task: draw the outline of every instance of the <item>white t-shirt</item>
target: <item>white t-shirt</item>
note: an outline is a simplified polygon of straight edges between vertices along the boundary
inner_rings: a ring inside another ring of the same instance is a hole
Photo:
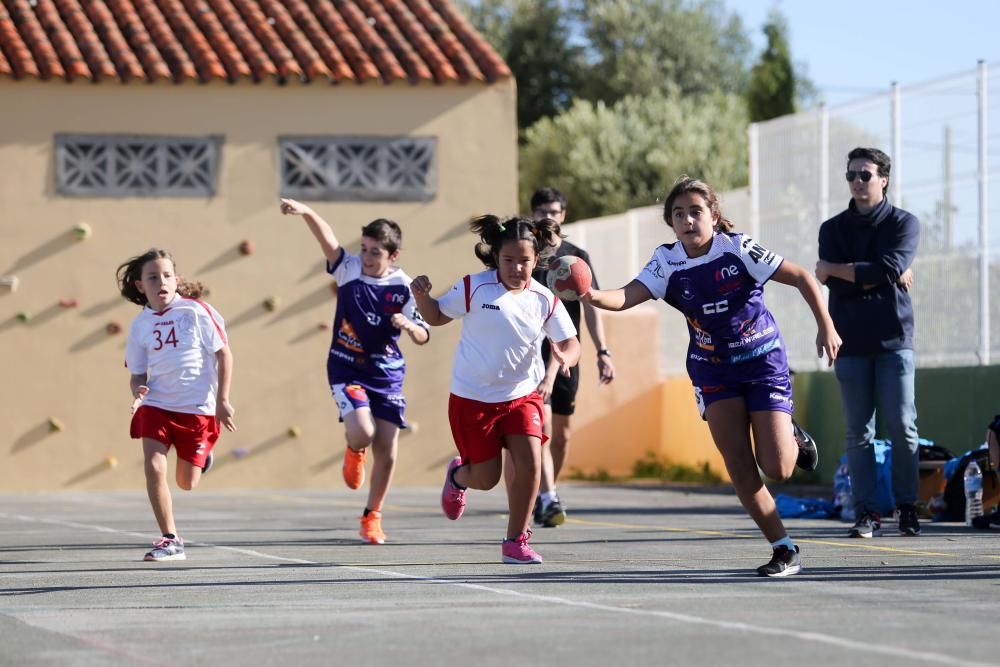
[[[460,340],[454,358],[451,392],[457,396],[488,403],[505,402],[528,395],[537,388],[545,373],[541,355],[541,343],[545,336],[558,343],[576,335],[576,330],[565,307],[547,287],[532,279],[522,292],[511,292],[502,283],[494,269],[463,277],[438,301],[441,312],[450,318],[463,320]]]
[[[182,413],[215,415],[218,377],[215,353],[227,344],[224,321],[217,311],[206,303],[178,295],[163,311],[155,312],[147,305],[131,324],[126,347],[126,366],[131,374],[140,375],[147,373],[149,391],[142,404]]]

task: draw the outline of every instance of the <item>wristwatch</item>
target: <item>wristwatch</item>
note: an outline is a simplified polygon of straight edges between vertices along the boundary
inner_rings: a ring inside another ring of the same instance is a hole
[[[610,352],[607,348],[600,348],[597,352],[598,357],[599,356],[605,356],[610,357],[612,356]]]

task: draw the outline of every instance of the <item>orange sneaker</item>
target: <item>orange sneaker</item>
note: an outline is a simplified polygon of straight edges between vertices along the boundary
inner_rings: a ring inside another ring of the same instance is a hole
[[[360,535],[365,542],[372,544],[384,544],[385,540],[385,535],[381,527],[381,512],[377,511],[370,511],[367,516],[360,517]]]
[[[359,489],[364,482],[365,472],[364,466],[366,453],[366,450],[356,451],[348,446],[345,450],[345,454],[342,469],[343,478],[347,486],[352,489]]]

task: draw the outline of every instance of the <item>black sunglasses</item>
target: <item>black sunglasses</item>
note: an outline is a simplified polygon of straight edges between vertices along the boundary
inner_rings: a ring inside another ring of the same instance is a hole
[[[874,175],[870,171],[864,170],[860,171],[848,170],[845,175],[848,182],[853,182],[856,178],[860,178],[862,182],[868,183]]]

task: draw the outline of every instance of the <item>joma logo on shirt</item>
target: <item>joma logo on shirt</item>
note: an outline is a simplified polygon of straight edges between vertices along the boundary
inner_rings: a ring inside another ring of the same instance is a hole
[[[493,304],[486,303],[482,304],[482,309],[496,310],[498,311],[502,309],[499,306],[494,304]]]

